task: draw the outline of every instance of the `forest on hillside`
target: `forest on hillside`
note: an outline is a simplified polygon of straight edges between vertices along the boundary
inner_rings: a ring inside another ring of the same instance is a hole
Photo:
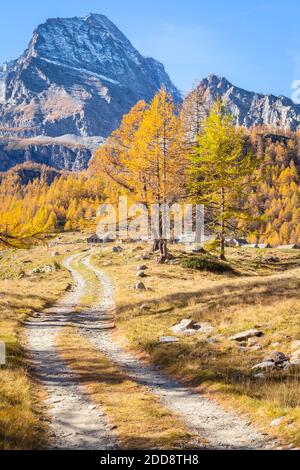
[[[211,111],[205,108],[202,98],[202,90],[198,87],[187,97],[179,111],[174,104],[171,96],[162,88],[149,105],[143,101],[138,102],[123,119],[120,126],[97,151],[87,171],[80,173],[62,172],[28,162],[0,175],[0,233],[2,242],[11,240],[18,236],[26,237],[38,233],[78,230],[95,221],[97,207],[104,201],[116,201],[117,195],[126,194],[134,201],[149,203],[156,201],[158,192],[163,196],[161,202],[186,202],[195,200],[195,195],[190,192],[193,162],[196,156],[198,172],[197,181],[206,180],[205,172],[199,174],[200,162],[205,152],[204,133]],[[226,235],[246,235],[249,241],[269,243],[273,246],[300,242],[300,155],[298,134],[281,130],[255,127],[251,129],[240,128],[231,131],[239,149],[236,164],[241,165],[242,160],[250,153],[257,162],[244,177],[235,178],[235,185],[239,186],[240,192],[235,191],[232,183],[231,212],[227,218],[230,222],[226,228]],[[248,216],[237,217],[238,210],[232,210],[237,203]],[[159,166],[161,173],[160,180],[157,175]]]

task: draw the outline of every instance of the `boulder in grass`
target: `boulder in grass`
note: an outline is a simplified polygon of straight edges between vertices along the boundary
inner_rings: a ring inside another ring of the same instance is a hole
[[[256,346],[255,345],[259,344],[259,340],[260,341],[258,337],[250,337],[249,339],[248,337],[247,344],[250,347]]]
[[[176,334],[179,334],[191,336],[197,333],[197,329],[196,325],[194,321],[190,319],[183,319],[177,324],[172,327],[171,328],[172,332]]]
[[[136,277],[142,278],[146,277],[146,275],[144,271],[141,270],[136,273]]]
[[[295,358],[291,358],[289,362],[290,364],[296,366],[300,366],[300,359]]]
[[[255,379],[262,379],[262,380],[266,378],[266,376],[262,373],[258,373],[253,376]]]
[[[145,265],[141,265],[137,267],[137,271],[144,271],[148,269],[149,268]]]
[[[103,243],[106,243],[111,242],[115,239],[114,238],[113,234],[109,233],[107,233],[103,235],[101,239]]]
[[[291,349],[294,350],[300,350],[300,340],[293,340],[291,344]]]
[[[202,322],[204,323],[198,323],[194,324],[194,328],[197,329],[199,333],[208,334],[210,334],[214,329],[214,328],[211,324],[207,322]]]
[[[159,342],[162,343],[175,343],[179,342],[179,339],[177,337],[171,336],[163,336],[159,338]]]
[[[146,311],[150,310],[150,306],[146,304],[143,304],[139,307],[141,311]]]
[[[263,361],[266,362],[270,361],[277,365],[283,364],[283,363],[288,361],[289,359],[284,353],[277,351],[273,351],[273,352],[265,357]]]
[[[146,290],[146,288],[143,282],[139,282],[135,285],[135,289],[138,290]]]
[[[59,256],[59,252],[55,251],[56,252],[51,253],[51,256],[55,257],[53,256]]]
[[[240,332],[230,337],[229,339],[235,341],[245,341],[253,337],[259,337],[263,336],[263,332],[260,331],[256,329],[252,329],[241,332]]]
[[[173,333],[182,334],[190,336],[194,335],[198,333],[206,334],[210,334],[213,331],[214,327],[209,323],[197,323],[195,322],[191,319],[182,319],[178,324],[174,325],[171,329]]]
[[[274,256],[270,256],[266,258],[265,259],[264,261],[268,263],[277,263],[281,260],[278,257]]]
[[[115,253],[119,253],[123,251],[123,248],[119,246],[115,246],[112,248],[112,252]]]
[[[150,256],[146,254],[142,254],[144,255],[140,255],[138,258],[141,260],[145,260],[143,261],[147,260],[150,260]]]
[[[270,424],[271,427],[276,427],[280,425],[284,421],[285,417],[279,417],[281,418],[274,419]]]
[[[113,264],[111,260],[108,261],[103,263],[103,266],[106,267],[112,266],[112,264]]]
[[[298,371],[300,367],[300,359],[295,358],[291,357],[292,358],[288,361],[283,363],[283,368],[285,369],[289,369],[291,368]]]
[[[291,357],[295,359],[300,359],[300,349],[296,349],[298,350],[293,351]]]
[[[262,362],[257,364],[252,367],[252,370],[264,370],[273,369],[275,367],[275,363],[271,361],[264,361]]]
[[[182,333],[186,331],[186,330],[193,329],[195,322],[191,319],[182,319],[179,324],[174,325],[171,329],[174,333]]]

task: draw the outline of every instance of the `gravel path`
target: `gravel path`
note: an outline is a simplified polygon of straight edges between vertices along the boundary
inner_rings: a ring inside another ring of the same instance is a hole
[[[226,412],[211,400],[183,386],[177,381],[169,378],[158,369],[141,362],[128,352],[122,349],[114,342],[110,333],[100,328],[83,330],[91,342],[108,357],[122,368],[140,384],[146,386],[161,399],[162,403],[171,410],[182,416],[191,430],[207,441],[206,448],[221,449],[263,449],[270,448],[276,445],[274,440],[272,444],[267,437],[252,427],[250,423],[233,413]],[[82,262],[90,269],[94,271],[102,287],[102,296],[97,309],[93,309],[98,321],[110,314],[114,307],[113,294],[113,287],[108,277],[101,271],[92,266],[90,262],[90,255]]]
[[[28,349],[35,371],[47,394],[46,404],[50,422],[50,430],[53,443],[50,448],[66,449],[103,450],[116,448],[117,444],[116,439],[111,430],[111,426],[100,408],[92,404],[83,387],[79,385],[74,375],[70,369],[58,355],[55,346],[55,339],[60,330],[64,325],[69,324],[68,320],[70,315],[74,310],[83,292],[85,283],[82,277],[75,271],[71,269],[71,262],[79,256],[75,255],[67,259],[66,266],[72,272],[76,286],[74,291],[70,292],[62,301],[33,320],[26,323]]]
[[[62,359],[58,356],[55,345],[56,336],[64,325],[72,324],[82,328],[81,332],[86,335],[90,341],[110,359],[124,370],[138,383],[146,387],[159,397],[165,406],[182,417],[190,429],[207,442],[204,448],[223,449],[264,449],[273,447],[276,443],[271,443],[267,438],[243,419],[232,413],[226,412],[211,400],[183,386],[177,381],[169,378],[157,368],[143,363],[115,343],[109,330],[114,326],[114,312],[113,287],[108,277],[101,271],[92,266],[90,262],[91,254],[87,254],[81,262],[96,274],[100,284],[99,295],[99,302],[85,312],[76,313],[70,322],[70,314],[74,313],[85,288],[85,281],[80,272],[71,266],[72,261],[79,260],[82,254],[69,257],[66,264],[75,281],[75,289],[66,295],[62,301],[38,317],[26,323],[29,352],[40,380],[44,386],[48,396],[46,403],[51,423],[50,425],[53,442],[52,448],[69,449],[112,449],[117,447],[117,441],[109,422],[100,408],[92,404],[83,386],[79,385],[74,374]]]

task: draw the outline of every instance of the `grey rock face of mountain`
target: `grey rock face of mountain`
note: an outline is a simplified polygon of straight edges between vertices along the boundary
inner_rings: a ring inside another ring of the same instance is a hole
[[[266,125],[283,129],[295,131],[300,128],[300,105],[296,104],[289,98],[283,96],[265,95],[247,91],[233,85],[223,77],[212,75],[202,80],[199,85],[203,89],[205,100],[208,104],[212,103],[216,98],[224,98],[230,111],[235,117],[237,124],[248,128],[253,126]]]
[[[35,141],[31,139],[9,141],[0,141],[0,171],[6,171],[15,166],[29,161],[35,163],[44,164],[61,170],[76,171],[80,171],[88,167],[88,163],[92,156],[92,150],[82,145],[78,146],[49,140],[47,141]]]
[[[171,82],[162,64],[151,58],[145,58],[135,49],[129,41],[109,19],[102,15],[91,14],[84,18],[58,19],[49,19],[35,30],[31,41],[27,49],[19,59],[9,63],[0,69],[0,135],[5,136],[29,137],[43,135],[55,137],[70,134],[77,136],[108,136],[119,124],[123,115],[140,99],[150,100],[163,83],[178,102],[181,98],[179,92]]]

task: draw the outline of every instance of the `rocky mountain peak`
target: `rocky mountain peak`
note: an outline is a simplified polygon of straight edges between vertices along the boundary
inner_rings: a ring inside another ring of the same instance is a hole
[[[123,115],[140,99],[149,101],[163,84],[177,101],[181,101],[181,95],[172,83],[162,64],[151,58],[145,58],[137,51],[123,33],[106,16],[92,13],[82,18],[53,18],[38,26],[34,32],[28,47],[21,57],[0,70],[0,136],[31,137],[41,135],[55,137],[67,134],[78,136],[108,136],[119,124]]]
[[[199,84],[202,90],[206,102],[208,106],[217,98],[224,99],[230,112],[234,115],[237,124],[248,127],[263,125],[280,128],[286,130],[297,131],[300,127],[300,105],[295,103],[290,99],[284,96],[275,96],[271,94],[266,94],[251,92],[238,87],[229,82],[226,78],[212,74],[202,80]]]

